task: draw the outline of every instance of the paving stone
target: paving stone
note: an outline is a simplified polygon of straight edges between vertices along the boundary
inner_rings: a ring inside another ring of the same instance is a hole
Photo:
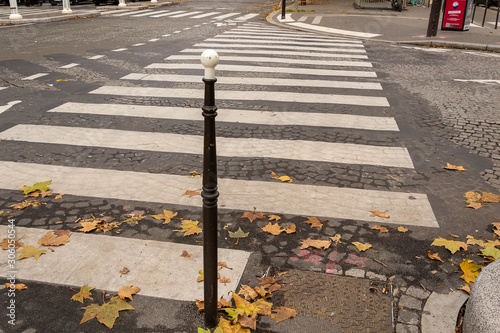
[[[405,324],[416,325],[418,325],[420,321],[418,313],[404,309],[400,309],[398,312],[398,321]]]
[[[279,251],[278,250],[278,248],[276,246],[272,245],[266,245],[262,247],[265,253],[267,254],[271,253]]]
[[[386,276],[374,273],[374,272],[369,271],[366,273],[366,277],[373,280],[384,281],[388,280]]]
[[[356,277],[360,278],[364,278],[365,276],[365,271],[361,269],[352,268],[352,269],[347,270],[345,273],[346,276]]]
[[[426,299],[432,293],[429,291],[425,291],[420,287],[411,286],[406,290],[406,294],[413,297],[420,299]]]
[[[402,295],[399,302],[399,304],[400,308],[401,306],[406,308],[418,310],[422,310],[422,301],[418,299],[406,295]]]
[[[419,331],[418,327],[413,325],[409,325],[398,323],[396,326],[396,333],[419,333]]]

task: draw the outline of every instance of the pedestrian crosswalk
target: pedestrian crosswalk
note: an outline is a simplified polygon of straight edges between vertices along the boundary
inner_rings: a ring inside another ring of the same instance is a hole
[[[321,132],[325,129],[374,132],[380,138],[399,133],[397,122],[385,112],[390,105],[362,43],[345,39],[322,37],[272,28],[259,23],[247,23],[165,57],[164,61],[149,64],[141,71],[130,73],[121,77],[119,85],[105,85],[89,91],[89,102],[69,101],[49,110],[48,114],[55,116],[69,114],[90,117],[108,116],[118,119],[133,119],[137,124],[147,120],[203,122],[199,108],[176,106],[152,106],[108,102],[114,98],[152,98],[170,101],[185,101],[201,103],[204,95],[202,79],[203,68],[199,61],[200,54],[206,47],[218,50],[221,62],[217,67],[216,100],[220,103],[237,103],[232,107],[220,109],[216,121],[223,124],[245,124],[249,126],[310,128]],[[375,222],[367,211],[374,209],[388,211],[391,217],[386,223],[432,227],[438,224],[426,194],[418,191],[410,192],[393,189],[368,189],[294,182],[290,183],[275,182],[268,174],[251,180],[224,177],[219,180],[220,208],[247,211],[255,208],[267,212]],[[0,161],[0,173],[9,176],[0,178],[0,188],[11,189],[45,179],[52,179],[56,191],[82,196],[135,200],[168,204],[199,207],[201,201],[181,195],[188,189],[201,188],[201,180],[167,173],[152,174],[145,171],[90,168],[78,165],[37,164],[27,161]],[[281,133],[273,137],[251,136],[218,136],[217,141],[218,156],[235,162],[245,159],[272,159],[289,163],[295,162],[320,163],[344,168],[351,165],[414,170],[414,165],[407,148],[393,142],[364,143],[338,142],[327,133],[316,139],[305,138],[291,139]],[[203,137],[195,133],[152,132],[118,127],[104,128],[66,124],[42,124],[28,123],[16,125],[0,133],[2,140],[23,143],[149,152],[171,154],[182,161],[185,156],[201,156],[203,148]],[[351,107],[351,112],[336,112],[335,106]],[[131,189],[129,184],[142,184]],[[296,89],[305,86],[305,92]]]
[[[127,11],[114,14],[110,14],[107,16],[114,17],[129,17],[133,18],[142,17],[146,17],[158,19],[161,18],[176,19],[180,18],[193,19],[197,19],[206,18],[214,20],[220,20],[229,19],[233,20],[237,22],[243,22],[248,20],[259,15],[254,13],[245,14],[238,12],[227,13],[217,12],[190,11],[182,10],[159,10],[145,9],[147,10],[135,11]]]
[[[18,6],[18,11],[22,16],[31,15],[35,15],[55,13],[61,13],[62,8],[55,7],[49,6],[51,7],[32,7]],[[10,7],[8,6],[1,6],[0,9],[0,19],[8,19],[11,13]]]

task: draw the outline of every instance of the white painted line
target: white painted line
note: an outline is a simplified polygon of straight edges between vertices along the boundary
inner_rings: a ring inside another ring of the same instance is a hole
[[[7,87],[0,87],[0,90],[3,90],[9,88]]]
[[[78,232],[72,232],[68,243],[44,254],[36,262],[33,258],[16,261],[16,278],[55,284],[73,286],[87,285],[112,292],[117,292],[122,286],[131,285],[139,286],[141,290],[138,295],[186,301],[203,300],[203,283],[196,282],[198,271],[203,269],[203,247],[195,245],[111,236],[103,234],[93,234]],[[231,282],[224,284],[218,283],[218,297],[230,298],[226,295],[237,288],[250,254],[244,251],[218,248],[218,261],[225,261],[232,270],[224,269],[220,271],[221,276],[228,277]],[[16,237],[21,238],[26,245],[38,245],[38,240],[49,231],[47,229],[16,227]],[[118,272],[125,266],[131,271],[123,276]],[[7,235],[8,226],[0,226],[0,231]],[[192,255],[189,259],[180,256],[185,251]],[[6,269],[1,271],[0,276],[7,277]]]
[[[6,111],[12,107],[13,106],[17,104],[23,102],[19,100],[15,100],[17,101],[13,101],[9,102],[5,105],[0,105],[0,114]],[[0,87],[0,90],[5,89],[7,88],[5,87]]]
[[[125,48],[118,48],[120,49],[111,50],[114,52],[121,52],[129,49]]]
[[[172,35],[170,34],[164,34],[166,35],[162,35],[162,37],[168,37]]]
[[[281,55],[286,55],[304,57],[310,57],[333,58],[343,58],[368,59],[368,55],[358,54],[350,54],[328,53],[305,52],[297,51],[285,51],[281,50],[279,53]],[[259,49],[255,50],[244,49],[246,50],[228,49],[218,49],[217,51],[219,55],[230,54],[253,54],[276,55],[276,51],[270,50],[263,50]],[[179,51],[182,53],[194,53],[201,54],[206,49],[201,48],[199,49],[186,49]]]
[[[355,115],[322,113],[300,112],[279,112],[231,109],[220,109],[217,118],[217,122],[225,122],[268,125],[295,126],[309,126],[335,128],[344,128],[379,131],[400,131],[394,118],[388,117],[359,116]],[[164,107],[154,106],[133,105],[119,104],[101,104],[79,103],[68,102],[47,112],[82,114],[103,115],[132,117],[166,119],[179,120],[202,121],[199,108]]]
[[[152,18],[157,18],[173,15],[183,13],[187,11],[175,11],[173,12],[161,14],[150,16]]]
[[[203,18],[214,15],[219,14],[221,13],[219,12],[208,12],[210,13],[206,13],[198,15],[192,17],[190,18],[196,19]]]
[[[209,43],[203,42],[194,45],[194,47],[207,47],[219,49],[228,48],[240,48],[259,49],[257,48],[266,49],[293,50],[304,51],[311,51],[334,52],[359,53],[367,53],[364,49],[345,48],[329,47],[307,47],[287,45],[272,45],[254,44],[232,43],[225,44]]]
[[[153,10],[144,10],[146,11],[141,11],[140,14],[135,15],[131,15],[131,17],[140,17],[153,15],[157,15],[161,13],[171,12],[169,11],[171,10],[162,10],[151,12]]]
[[[269,63],[292,64],[310,65],[333,66],[363,67],[373,67],[370,62],[340,60],[342,61],[324,60],[296,59],[287,58],[267,57],[248,57],[228,56],[224,56],[224,61],[234,61],[238,62],[241,61],[249,63]],[[199,60],[201,56],[195,55],[191,56],[187,55],[171,55],[163,60]]]
[[[289,14],[285,14],[285,18],[283,20],[282,17],[283,16],[279,15],[277,16],[277,20],[282,23],[293,22],[295,21],[291,18],[291,14],[292,15],[290,12]]]
[[[342,188],[282,183],[273,181],[246,181],[226,179],[219,179],[218,188],[220,193],[219,202],[219,209],[251,211],[256,207],[260,211],[270,213],[282,213],[309,216],[349,219],[381,223],[379,218],[369,217],[371,209],[386,210],[390,217],[382,222],[386,224],[439,227],[426,194]],[[200,189],[202,180],[184,176],[72,167],[1,161],[0,166],[0,174],[9,176],[0,177],[0,188],[17,190],[24,184],[32,184],[44,179],[52,180],[51,186],[55,192],[81,196],[150,202],[168,203],[178,205],[201,207],[201,198],[181,195],[188,189]],[[87,255],[88,250],[72,251],[71,256],[79,253],[83,257]],[[152,258],[164,259],[156,255],[148,260],[153,260],[155,266],[162,266]],[[38,263],[50,269],[56,269],[43,263],[40,258]],[[107,274],[94,274],[109,278]],[[106,266],[111,264],[106,260]],[[35,265],[31,260],[30,265]]]
[[[255,72],[271,74],[274,73],[304,75],[340,76],[357,77],[377,77],[376,72],[362,71],[334,70],[321,69],[303,68],[277,67],[253,66],[225,65],[217,65],[217,71]],[[145,67],[146,68],[175,69],[200,69],[200,64],[190,64],[154,63]]]
[[[136,47],[145,45],[145,43],[136,43],[138,44],[134,44],[131,46]]]
[[[312,24],[320,24],[321,20],[322,20],[322,16],[316,16],[311,23]]]
[[[183,28],[184,31],[192,29],[190,28],[192,27],[190,27]]]
[[[461,82],[473,82],[487,84],[500,84],[500,80],[481,79],[454,79],[454,81]]]
[[[24,78],[21,80],[33,80],[47,75],[50,73],[37,73],[39,74],[35,74]]]
[[[309,42],[301,41],[279,40],[269,40],[266,38],[262,39],[256,40],[238,40],[238,43],[244,44],[248,43],[250,44],[254,43],[265,44],[280,44],[291,45],[314,46],[328,46],[343,47],[364,48],[364,45],[360,44],[348,43],[334,43],[332,46],[332,42]],[[205,43],[210,42],[234,42],[223,38],[209,38],[204,40]]]
[[[134,11],[127,12],[123,13],[119,13],[114,15],[110,15],[114,17],[125,16],[137,14],[138,12],[134,10]],[[141,13],[144,13],[154,11],[151,9],[147,9],[145,10],[141,10]]]
[[[90,60],[95,60],[105,57],[105,55],[96,55],[91,57],[87,58]]]
[[[289,25],[301,28],[311,29],[312,30],[330,33],[350,36],[366,38],[371,38],[381,36],[381,34],[365,33],[363,32],[351,31],[339,29],[330,28],[321,26],[313,25],[301,22],[296,22],[292,23],[289,23]]]
[[[231,17],[232,16],[238,15],[241,13],[228,13],[230,14],[226,14],[215,17],[212,19],[220,20]]]
[[[259,15],[258,13],[252,13],[233,19],[236,21],[242,21],[240,22],[248,20]]]
[[[155,39],[151,39],[147,41],[150,42],[155,42],[161,39],[155,38]]]
[[[251,157],[274,158],[289,160],[314,161],[333,163],[358,164],[405,168],[414,168],[407,150],[401,147],[393,147],[298,140],[274,140],[250,138],[233,138],[217,137],[217,156],[234,157]],[[96,147],[187,154],[203,154],[203,136],[145,132],[105,129],[21,124],[0,133],[3,140]]]
[[[309,16],[304,16],[306,15],[302,16],[296,21],[301,22],[303,22],[307,20],[308,17],[309,19]],[[278,19],[279,21],[279,16]]]
[[[183,31],[174,31],[173,34],[181,33]]]
[[[195,11],[193,12],[189,12],[175,15],[170,17],[171,18],[179,18],[195,14],[201,13],[201,11]]]
[[[59,67],[59,68],[63,69],[67,69],[72,68],[80,65],[77,63],[70,63],[70,64]]]
[[[285,86],[306,87],[317,87],[326,88],[349,89],[378,90],[382,90],[381,84],[376,82],[340,81],[330,80],[306,80],[302,79],[298,80],[283,79],[277,78],[262,78],[246,77],[236,76],[238,77],[217,76],[217,85],[222,84],[245,85]],[[121,78],[127,80],[163,81],[170,82],[180,82],[199,83],[200,87],[204,87],[199,76],[195,75],[150,74],[131,73]]]
[[[269,36],[269,33],[263,34],[246,34],[242,32],[238,33],[236,32],[228,31],[220,35],[216,35],[215,38],[226,38],[230,39],[231,38],[235,39],[239,38],[252,39],[260,39],[264,38],[270,40],[282,40],[284,39],[291,40],[308,41],[327,42],[331,44],[333,42],[341,42],[345,43],[346,41],[342,39],[336,39],[304,37],[296,36],[292,37],[287,35],[286,37],[281,36],[273,34],[273,36]],[[362,41],[349,41],[347,43],[357,44],[362,44]]]

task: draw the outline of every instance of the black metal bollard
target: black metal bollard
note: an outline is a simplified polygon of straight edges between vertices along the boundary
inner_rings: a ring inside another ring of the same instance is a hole
[[[217,80],[215,77],[215,67],[218,63],[218,53],[212,50],[207,50],[202,53],[201,61],[205,69],[205,76],[203,80],[205,87],[204,106],[202,107],[204,120],[204,146],[203,169],[203,185],[201,195],[203,199],[203,236],[204,287],[205,325],[209,328],[215,327],[217,323],[218,288],[217,273],[218,257],[217,228],[218,220],[217,203],[219,194],[217,187],[217,169],[216,146],[215,118],[217,115],[217,108],[215,105],[215,91],[214,87]]]
[[[282,14],[281,19],[283,20],[285,19],[286,5],[286,0],[282,0]]]
[[[438,26],[440,13],[441,9],[441,5],[442,1],[440,0],[433,0],[433,2],[431,8],[426,37],[433,37],[437,35]]]

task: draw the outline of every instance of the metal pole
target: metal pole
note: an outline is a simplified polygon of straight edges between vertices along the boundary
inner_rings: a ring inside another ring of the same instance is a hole
[[[281,19],[283,20],[285,19],[286,5],[286,0],[282,0],[282,14]]]
[[[485,7],[484,14],[482,22],[482,27],[484,27],[486,17],[489,3],[489,0],[486,0],[485,3]]]
[[[204,120],[204,145],[203,168],[203,185],[201,195],[203,199],[203,234],[204,288],[205,324],[208,328],[215,327],[217,323],[218,295],[217,267],[218,263],[217,252],[218,248],[217,239],[217,228],[218,220],[217,203],[219,194],[217,188],[217,167],[216,144],[215,118],[217,115],[217,108],[215,105],[215,91],[214,87],[217,80],[215,77],[215,67],[218,63],[219,59],[217,52],[213,50],[205,50],[201,56],[201,61],[205,69],[205,75],[203,79],[205,86],[204,106],[202,107]]]
[[[10,6],[11,14],[9,15],[9,19],[22,19],[22,15],[18,12],[17,0],[10,0]]]
[[[497,13],[496,18],[495,29],[497,29],[498,25],[500,10],[500,3],[498,3],[497,6]]]
[[[438,25],[441,6],[441,0],[433,0],[433,2],[431,8],[430,16],[429,20],[427,33],[426,37],[432,37],[437,35]]]

